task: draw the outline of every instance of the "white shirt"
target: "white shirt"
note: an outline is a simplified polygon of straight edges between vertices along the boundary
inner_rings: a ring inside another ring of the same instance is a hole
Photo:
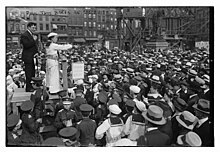
[[[135,140],[136,140],[142,135],[144,135],[145,129],[145,123],[137,122],[133,122],[132,120],[132,116],[133,115],[129,116],[125,124],[124,131],[123,131],[125,135],[129,135],[128,138],[134,141]]]
[[[72,48],[72,45],[71,44],[67,44],[63,45],[57,44],[52,42],[48,48],[46,50],[47,55],[57,55],[57,51],[62,50],[66,50]]]
[[[198,123],[197,128],[198,128],[204,123],[207,121],[208,121],[208,117],[201,119],[198,120]]]
[[[96,133],[95,135],[96,139],[101,139],[104,135],[105,132],[106,134],[106,139],[107,143],[115,142],[120,139],[121,139],[121,135],[124,127],[124,125],[111,126],[111,125],[109,121],[111,120],[107,119],[97,128]]]

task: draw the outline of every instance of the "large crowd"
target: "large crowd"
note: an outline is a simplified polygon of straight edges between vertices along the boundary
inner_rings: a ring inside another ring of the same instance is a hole
[[[7,103],[7,145],[12,146],[70,146],[74,147],[85,146],[135,146],[150,147],[185,146],[189,147],[200,146],[214,146],[213,121],[210,108],[214,103],[214,98],[210,92],[210,66],[209,51],[197,49],[193,50],[185,50],[173,49],[158,51],[151,49],[143,49],[142,53],[141,51],[128,52],[123,50],[115,49],[111,50],[107,49],[96,50],[93,46],[75,45],[72,49],[61,52],[68,60],[67,77],[68,89],[60,91],[56,94],[60,97],[56,99],[49,99],[50,94],[54,94],[47,88],[46,52],[42,51],[38,59],[38,65],[36,65],[37,77],[32,78],[32,85],[35,90],[30,97],[30,100],[23,102],[19,108],[19,115],[13,114],[11,106],[11,101],[16,88],[25,88],[25,77],[22,63],[19,52],[14,53],[8,52],[6,55],[7,62],[6,67],[7,79],[6,77]],[[84,63],[85,66],[83,79],[73,80],[71,64],[76,62]],[[60,84],[63,83],[63,73],[62,66],[60,66]]]

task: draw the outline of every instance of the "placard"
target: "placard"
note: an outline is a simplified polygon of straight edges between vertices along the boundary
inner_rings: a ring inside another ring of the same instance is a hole
[[[80,79],[84,79],[84,63],[80,62],[75,62],[77,63],[72,63],[72,78],[75,80]]]

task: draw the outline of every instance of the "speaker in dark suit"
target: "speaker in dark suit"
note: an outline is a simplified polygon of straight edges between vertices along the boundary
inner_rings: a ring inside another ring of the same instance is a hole
[[[23,48],[22,55],[22,59],[24,63],[25,67],[26,85],[26,92],[28,92],[33,91],[33,90],[32,86],[30,82],[32,77],[35,77],[35,71],[34,56],[38,51],[37,42],[36,44],[37,36],[33,34],[36,30],[36,23],[32,22],[29,22],[27,25],[27,31],[22,34],[20,38],[20,43],[21,43]]]

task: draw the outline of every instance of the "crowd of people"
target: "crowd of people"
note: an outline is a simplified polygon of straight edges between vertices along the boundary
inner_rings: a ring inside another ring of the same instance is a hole
[[[14,92],[15,88],[23,88],[27,87],[25,79],[25,72],[23,63],[18,54],[7,53],[7,87],[7,145],[12,146],[70,146],[74,147],[83,146],[134,146],[151,147],[184,146],[191,147],[198,146],[214,146],[213,123],[212,110],[209,109],[214,103],[214,98],[210,92],[210,66],[209,52],[205,50],[186,50],[172,49],[160,51],[156,51],[153,49],[146,49],[141,53],[137,51],[132,52],[116,49],[111,50],[105,49],[97,50],[92,46],[57,45],[57,33],[50,33],[48,36],[49,41],[45,47],[45,53],[40,55],[41,60],[35,68],[39,70],[38,76],[32,77],[30,83],[34,91],[30,97],[30,100],[23,102],[20,107],[20,115],[12,114],[11,106],[10,102]],[[84,78],[75,80],[72,77],[72,72],[71,63],[77,62],[84,63],[85,67],[84,72]],[[67,77],[68,89],[63,89],[63,82],[61,61],[59,59],[62,53],[68,60]],[[57,94],[60,99],[49,99],[50,94]],[[54,49],[54,47],[59,47],[59,49]],[[60,52],[51,52],[55,50]]]

